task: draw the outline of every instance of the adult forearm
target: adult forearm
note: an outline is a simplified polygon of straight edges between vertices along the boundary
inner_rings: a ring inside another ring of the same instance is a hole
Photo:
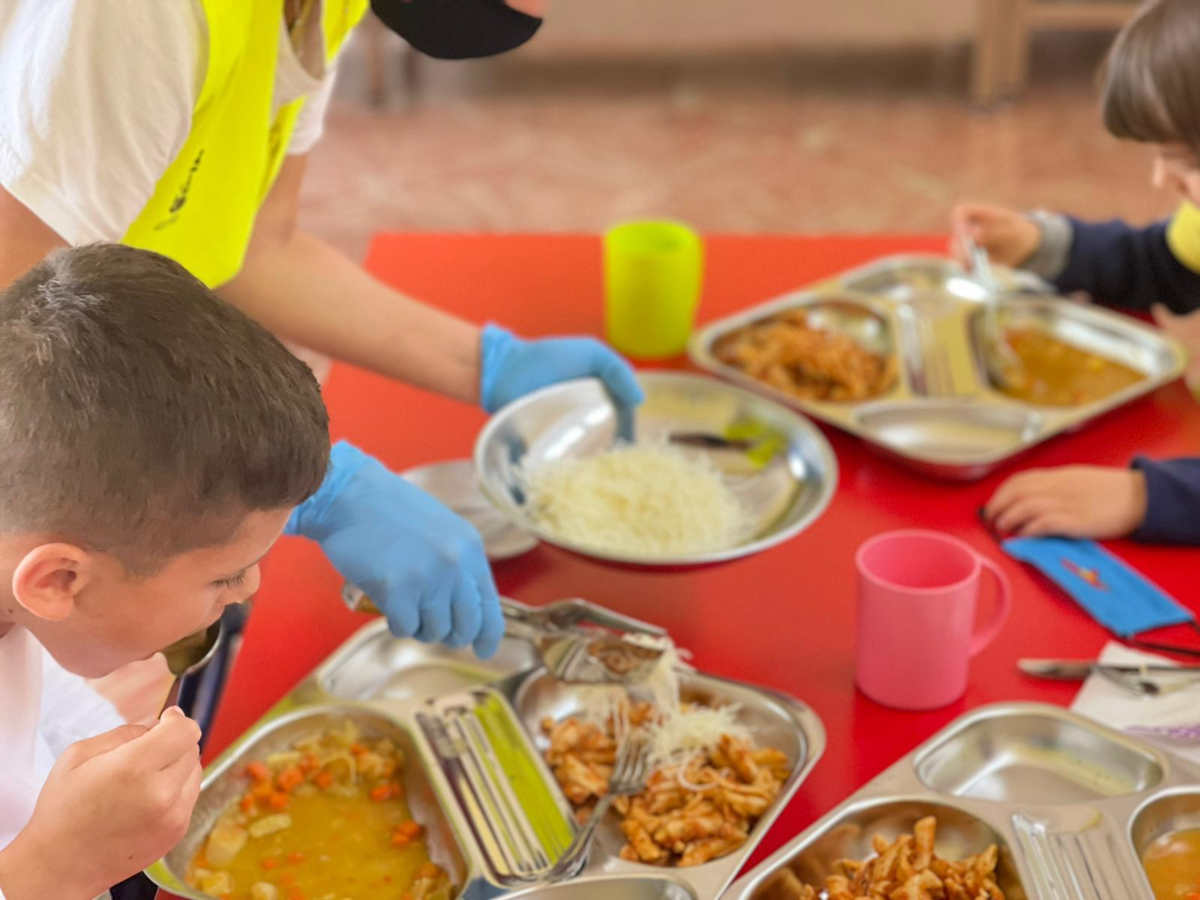
[[[469,403],[479,402],[479,327],[406,296],[376,280],[342,253],[310,235],[296,233],[249,254],[241,274],[219,290],[221,296],[280,336],[342,360]]]

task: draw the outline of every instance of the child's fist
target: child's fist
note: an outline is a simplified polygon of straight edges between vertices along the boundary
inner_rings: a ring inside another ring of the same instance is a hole
[[[1200,400],[1200,312],[1195,312],[1184,315],[1176,315],[1162,305],[1156,305],[1152,310],[1155,321],[1163,332],[1183,345],[1189,356],[1188,367],[1185,372],[1185,381],[1192,392]]]
[[[69,900],[89,900],[160,858],[183,837],[199,792],[202,774],[198,750],[200,728],[173,706],[153,726],[127,725],[69,746],[56,763],[40,793],[32,818],[0,857],[0,886],[8,900],[53,896]],[[49,876],[59,883],[49,894],[43,892]]]
[[[992,261],[1010,267],[1019,267],[1030,259],[1037,251],[1041,245],[1042,238],[1039,226],[1021,213],[997,207],[967,204],[956,207],[951,215],[955,235],[966,232],[986,251]],[[969,264],[964,258],[957,238],[952,241],[951,252],[960,263]]]
[[[1138,470],[1084,466],[1069,466],[1052,469],[1032,470],[1015,475],[1001,485],[985,507],[985,514],[999,532],[1024,536],[1057,536],[1100,539],[1123,537],[1135,532],[1144,521],[1147,508],[1145,476]]]

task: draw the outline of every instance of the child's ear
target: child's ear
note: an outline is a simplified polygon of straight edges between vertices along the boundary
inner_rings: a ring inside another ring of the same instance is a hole
[[[13,572],[12,591],[17,602],[35,617],[51,621],[62,621],[73,613],[77,595],[89,579],[93,554],[73,545],[64,543],[52,543],[38,546],[26,554]]]

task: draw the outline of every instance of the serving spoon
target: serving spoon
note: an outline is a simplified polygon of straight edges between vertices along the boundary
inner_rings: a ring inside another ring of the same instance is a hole
[[[563,683],[589,685],[632,685],[644,682],[654,671],[670,643],[666,631],[656,626],[598,607],[583,600],[566,600],[540,608],[530,607],[507,598],[500,598],[500,606],[506,622],[533,644],[551,676]],[[343,602],[353,611],[377,615],[381,612],[368,595],[355,585],[347,584],[342,589]],[[655,638],[657,646],[628,639],[637,635]],[[600,628],[584,628],[583,625],[594,625]]]

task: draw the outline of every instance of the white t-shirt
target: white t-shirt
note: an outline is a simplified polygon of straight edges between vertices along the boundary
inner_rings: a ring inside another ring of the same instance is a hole
[[[120,240],[154,193],[156,185],[185,142],[207,65],[207,31],[200,0],[8,0],[0,5],[0,184],[70,244]],[[288,153],[306,154],[319,139],[335,72],[324,60],[320,0],[312,0],[290,35],[281,18],[281,43],[275,88],[275,109],[304,95],[309,97],[295,127]]]
[[[108,731],[121,725],[123,721],[110,704],[89,688],[83,679],[63,670],[25,628],[13,627],[0,637],[0,848],[5,847],[29,820],[41,788],[57,757],[70,744]]]

